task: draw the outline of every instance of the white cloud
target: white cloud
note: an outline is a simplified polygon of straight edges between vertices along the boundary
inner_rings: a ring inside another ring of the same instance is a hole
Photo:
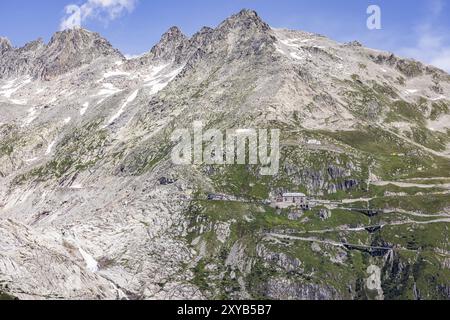
[[[431,31],[426,31],[418,34],[418,40],[415,46],[401,49],[399,52],[402,55],[416,59],[430,64],[447,71],[450,72],[450,44],[449,39],[445,39],[445,36],[443,35],[436,34]]]
[[[65,12],[67,16],[61,22],[61,27],[60,25],[61,30],[70,29],[76,27],[80,27],[81,25],[81,12],[80,8],[76,5],[69,5],[65,7]]]
[[[443,48],[438,55],[435,56],[431,62],[431,64],[436,66],[450,73],[450,47],[446,47],[448,48]]]
[[[128,60],[130,60],[142,57],[145,53],[141,53],[143,54],[124,54],[125,58]]]
[[[62,30],[81,27],[84,22],[89,19],[97,19],[106,22],[108,22],[116,19],[126,12],[132,12],[136,6],[137,0],[87,0],[84,4],[80,5],[71,4],[65,7],[65,17],[61,20],[60,29]]]
[[[415,33],[417,40],[414,46],[406,48],[402,48],[399,52],[401,54],[430,64],[447,71],[450,72],[450,35],[448,31],[439,29],[435,22],[440,15],[441,15],[446,4],[440,0],[434,0],[429,2],[429,16],[427,22],[424,22],[416,28]]]

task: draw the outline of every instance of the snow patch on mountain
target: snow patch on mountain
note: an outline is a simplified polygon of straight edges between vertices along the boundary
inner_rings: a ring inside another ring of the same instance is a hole
[[[8,82],[1,88],[0,95],[2,95],[6,98],[10,99],[14,93],[15,93],[28,84],[32,82],[32,81],[31,77],[28,77],[20,79],[12,80]]]
[[[86,267],[90,272],[95,273],[99,270],[97,261],[88,253],[83,249],[80,247],[79,246],[79,251],[85,261],[86,265]]]
[[[111,83],[103,83],[102,85],[102,89],[100,89],[97,93],[98,96],[108,96],[113,95],[117,93],[122,91],[122,90],[117,88]]]
[[[45,154],[48,155],[50,155],[51,154],[54,147],[57,141],[56,138],[55,140],[51,142],[48,146]]]
[[[312,39],[279,39],[279,42],[275,44],[276,51],[281,54],[295,60],[304,60],[309,57],[309,53],[308,53],[303,50],[301,45],[297,43],[297,42],[312,41]]]
[[[167,73],[159,74],[159,72],[155,72],[151,75],[146,78],[144,86],[146,87],[150,87],[150,94],[155,94],[164,89],[178,74],[182,71],[183,67],[181,67]]]
[[[430,100],[433,101],[437,101],[449,99],[449,98],[444,95],[439,95],[441,96],[431,98]]]
[[[119,70],[113,70],[105,73],[100,81],[103,81],[105,79],[111,78],[113,77],[128,76],[132,75],[128,72],[127,72]]]
[[[89,107],[89,102],[86,102],[86,104],[85,102],[80,110],[80,115],[83,116],[86,112]]]
[[[126,100],[120,108],[115,115],[112,116],[108,122],[107,126],[111,125],[116,120],[121,116],[128,104],[132,103],[136,98],[139,92],[139,90],[135,90],[130,96],[128,96]]]
[[[162,64],[164,65],[154,66],[151,70],[151,72],[144,77],[144,82],[148,82],[153,80],[157,78],[161,72],[163,70],[170,66],[170,64]]]
[[[450,129],[450,116],[449,114],[445,114],[447,115],[444,115],[438,119],[433,121],[431,120],[428,121],[428,128],[433,131],[437,131],[445,133]]]
[[[418,93],[420,91],[417,89],[407,89],[406,91],[405,89],[405,94],[408,95],[410,95]]]
[[[23,122],[22,127],[24,127],[30,125],[37,117],[37,108],[35,107],[33,107],[27,110],[28,113]]]

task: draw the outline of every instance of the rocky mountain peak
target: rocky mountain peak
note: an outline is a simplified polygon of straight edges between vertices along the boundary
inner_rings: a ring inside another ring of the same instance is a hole
[[[39,39],[31,41],[27,43],[22,47],[18,50],[23,53],[36,53],[39,51],[44,50],[46,46],[42,38],[37,38]]]
[[[238,59],[257,55],[258,57],[271,48],[273,48],[272,44],[276,41],[270,26],[260,18],[256,12],[252,10],[243,10],[224,21],[214,31],[213,39],[223,42],[222,48],[226,50],[227,59]]]
[[[39,39],[28,43],[24,46],[15,50],[11,50],[10,42],[4,39],[0,43],[0,52],[2,52],[2,59],[1,63],[3,68],[0,68],[0,78],[13,76],[28,75],[37,78],[49,79],[84,65],[87,65],[100,58],[110,58],[111,60],[124,59],[123,55],[117,50],[113,48],[109,42],[98,34],[81,28],[76,28],[55,33],[48,44],[45,44],[43,40]]]
[[[211,33],[214,29],[210,27],[204,26],[204,28],[203,26],[199,32],[199,34],[202,34]]]
[[[206,44],[210,38],[210,37],[214,31],[215,30],[209,27],[203,27],[200,31],[194,34],[191,39],[191,44],[195,46],[199,46],[206,45]]]
[[[110,57],[114,59],[122,59],[123,57],[119,51],[113,48],[109,42],[98,34],[81,28],[76,28],[58,32],[52,37],[43,54],[40,60],[43,61],[45,71],[42,75],[45,77],[58,75],[85,64],[88,64],[99,58],[106,57]]]
[[[215,30],[211,28],[207,27],[203,27],[202,29],[193,35],[189,42],[189,47],[187,51],[189,53],[185,56],[191,56],[194,60],[198,58],[197,54],[203,55],[204,52],[212,51],[211,46],[212,39],[214,38],[214,34]]]
[[[136,62],[140,65],[144,65],[150,61],[160,60],[161,61],[173,61],[178,64],[186,61],[196,56],[214,52],[216,56],[222,55],[223,56],[236,57],[250,55],[259,52],[264,47],[273,42],[270,26],[261,19],[255,11],[251,10],[243,10],[225,20],[216,28],[204,27],[190,38],[186,37],[178,27],[174,26],[164,33],[159,43],[154,46],[149,53],[145,55]]]
[[[173,60],[186,46],[189,40],[182,32],[178,27],[174,26],[165,32],[161,38],[160,42],[152,48],[150,54],[154,59],[167,60]]]
[[[252,10],[245,9],[225,20],[219,27],[219,29],[224,28],[229,28],[233,29],[237,28],[252,29],[257,29],[262,31],[266,31],[270,30],[270,26],[262,20],[256,12]]]
[[[91,53],[96,53],[99,55],[117,55],[118,53],[106,39],[102,38],[99,34],[80,28],[70,29],[55,33],[47,47],[50,54],[57,53],[66,53],[79,54],[84,52]]]
[[[3,37],[0,37],[0,54],[2,54],[7,51],[11,50],[12,48],[11,42],[7,38]]]
[[[187,39],[187,38],[177,26],[172,26],[170,29],[163,34],[161,41],[166,42],[172,42],[181,41]]]

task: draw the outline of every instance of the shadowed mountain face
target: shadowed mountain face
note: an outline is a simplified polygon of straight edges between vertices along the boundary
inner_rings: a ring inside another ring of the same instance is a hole
[[[449,225],[450,221],[450,76],[437,68],[364,47],[357,42],[342,44],[319,35],[306,32],[271,28],[252,11],[244,10],[214,28],[204,27],[189,39],[176,26],[168,30],[148,54],[128,61],[101,36],[81,28],[56,33],[47,45],[39,40],[14,49],[6,38],[0,38],[0,291],[4,296],[26,299],[183,299],[216,298],[243,299],[450,299],[448,280],[450,273]],[[262,176],[258,165],[202,165],[176,166],[171,162],[172,134],[175,129],[192,129],[193,121],[202,121],[206,129],[281,129],[280,169],[275,176]],[[305,193],[309,198],[309,210],[276,203],[281,193]]]

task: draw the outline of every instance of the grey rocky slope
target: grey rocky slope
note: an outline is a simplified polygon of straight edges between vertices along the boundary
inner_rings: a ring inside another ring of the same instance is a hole
[[[91,63],[100,58],[123,58],[122,54],[113,48],[109,42],[102,38],[99,34],[84,30],[75,29],[58,32],[54,35],[48,44],[44,44],[41,39],[29,43],[22,48],[12,48],[6,39],[2,39],[0,43],[2,50],[1,62],[2,68],[0,71],[3,77],[31,76],[35,79],[50,80],[69,71]]]
[[[0,290],[20,298],[47,299],[56,298],[98,299],[255,298],[296,299],[449,298],[449,211],[448,180],[450,149],[450,76],[437,68],[351,43],[342,44],[312,33],[271,28],[252,11],[245,10],[229,18],[214,29],[206,27],[190,38],[173,26],[150,52],[139,58],[128,60],[97,34],[79,28],[55,34],[49,44],[39,41],[14,49],[6,38],[0,40]],[[188,127],[197,120],[217,129],[242,128],[282,128],[282,162],[278,176],[260,177],[257,168],[249,166],[174,166],[170,160],[172,130]],[[295,214],[266,206],[263,201],[281,191],[301,191],[321,201],[321,206],[294,219]],[[380,287],[366,289],[367,268],[373,264],[382,270]],[[350,205],[383,208],[387,213],[371,218],[349,209]],[[208,193],[222,193],[238,197],[244,201],[206,201]],[[342,205],[334,206],[330,200],[339,200]]]

